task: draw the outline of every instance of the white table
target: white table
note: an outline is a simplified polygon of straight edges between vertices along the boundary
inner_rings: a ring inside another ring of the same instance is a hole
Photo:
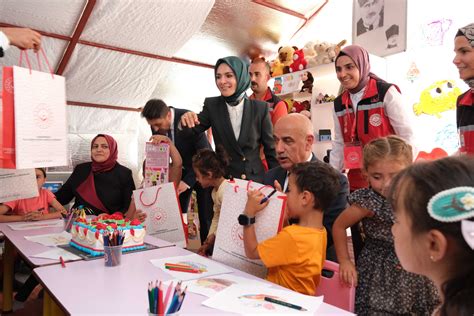
[[[28,236],[41,235],[45,234],[58,233],[63,231],[63,227],[34,229],[30,230],[12,230],[8,225],[13,223],[0,223],[0,230],[5,236],[5,250],[3,256],[4,271],[3,274],[3,305],[2,310],[6,312],[11,310],[12,306],[14,267],[14,250],[16,249],[20,256],[24,259],[27,264],[33,268],[43,266],[59,264],[58,260],[54,260],[41,258],[32,257],[32,256],[46,251],[52,248],[28,240],[23,237]],[[145,241],[159,247],[173,247],[174,245],[170,243],[153,237],[147,236]],[[57,220],[62,222],[62,219]]]
[[[58,265],[35,268],[34,273],[42,284],[52,301],[44,303],[53,307],[48,307],[50,314],[61,314],[61,311],[67,314],[76,315],[98,315],[102,314],[119,315],[145,315],[148,306],[147,283],[153,280],[168,280],[172,278],[160,269],[152,265],[149,260],[190,254],[189,251],[176,247],[165,248],[130,254],[123,256],[121,265],[116,267],[105,267],[103,259],[88,261],[80,261],[68,263],[65,269]],[[183,305],[180,311],[180,315],[204,315],[211,314],[216,315],[233,314],[207,307],[200,303],[208,298],[188,291]],[[353,314],[324,303],[315,314],[320,315],[351,315]],[[255,277],[240,271],[233,270],[236,275],[254,279]],[[54,307],[55,303],[60,307]]]

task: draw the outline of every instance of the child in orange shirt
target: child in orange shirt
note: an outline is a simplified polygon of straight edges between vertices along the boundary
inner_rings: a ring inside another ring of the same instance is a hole
[[[66,213],[66,211],[62,205],[58,202],[52,192],[42,187],[46,180],[46,172],[44,168],[36,168],[35,171],[39,194],[38,197],[16,200],[3,203],[0,207],[0,222],[31,221],[45,220],[50,219],[61,218],[61,213]],[[49,207],[55,208],[55,212],[49,212]]]
[[[318,161],[296,164],[290,172],[287,195],[287,217],[298,218],[300,223],[287,226],[275,236],[260,243],[257,242],[254,225],[250,224],[255,218],[255,214],[267,207],[268,201],[260,204],[264,196],[260,191],[250,190],[248,194],[248,200],[244,212],[250,223],[243,228],[245,253],[249,259],[261,259],[268,269],[267,280],[303,294],[314,295],[320,280],[321,271],[324,263],[327,243],[327,234],[322,222],[324,211],[335,198],[339,190],[339,174],[329,165]]]

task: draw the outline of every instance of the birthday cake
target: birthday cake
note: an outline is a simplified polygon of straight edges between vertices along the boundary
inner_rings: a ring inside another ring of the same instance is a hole
[[[145,248],[144,241],[146,234],[146,230],[139,220],[134,220],[124,219],[122,213],[115,213],[111,215],[103,215],[99,218],[88,220],[82,217],[77,218],[72,225],[71,230],[72,237],[70,243],[71,246],[80,250],[93,256],[104,255],[104,233],[109,234],[115,230],[120,232],[124,238],[122,248],[122,252]]]

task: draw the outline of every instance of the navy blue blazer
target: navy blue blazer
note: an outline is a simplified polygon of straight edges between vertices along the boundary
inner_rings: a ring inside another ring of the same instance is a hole
[[[174,119],[173,123],[174,133],[174,137],[172,140],[181,156],[183,167],[181,180],[187,184],[191,188],[195,185],[196,179],[194,171],[192,167],[192,157],[196,154],[199,149],[207,148],[212,149],[204,132],[193,134],[186,134],[178,132],[178,124],[180,123],[181,117],[184,113],[188,112],[188,110],[173,108],[174,112]],[[152,134],[165,134],[170,135],[170,131],[161,131],[156,132],[152,130]]]

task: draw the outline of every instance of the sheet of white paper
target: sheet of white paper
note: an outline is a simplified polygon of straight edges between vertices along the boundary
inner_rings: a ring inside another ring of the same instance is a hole
[[[56,219],[52,220],[49,220],[33,222],[21,222],[7,225],[13,230],[30,230],[48,228],[54,228],[63,227],[64,223],[62,219]]]
[[[59,257],[61,257],[66,261],[81,260],[81,257],[78,256],[64,249],[56,247],[52,249],[38,254],[32,255],[32,257],[50,259],[59,261]]]
[[[29,236],[25,236],[25,240],[26,239],[30,241],[39,243],[45,246],[53,246],[64,245],[69,244],[69,243],[71,239],[71,234],[65,231],[64,231],[60,233],[54,233],[41,235]]]
[[[221,264],[207,258],[200,256],[196,254],[191,255],[172,257],[161,259],[151,259],[150,262],[155,266],[161,269],[165,272],[170,275],[175,279],[184,281],[196,279],[210,276],[215,275],[223,274],[232,272],[232,270],[228,268]],[[184,264],[192,266],[198,269],[205,269],[205,271],[201,273],[194,273],[174,271],[165,268],[166,263],[180,264]]]
[[[221,291],[234,284],[235,284],[251,286],[270,287],[271,284],[260,281],[257,279],[251,279],[237,276],[230,274],[222,274],[224,275],[206,277],[188,281],[182,282],[182,286],[187,287],[187,291],[188,291],[209,297],[211,297]],[[175,286],[179,280],[175,279],[164,282],[165,285],[168,286],[173,282]]]
[[[16,161],[17,168],[27,168],[61,166],[67,165],[67,128],[65,84],[65,78],[55,74],[53,78],[49,72],[31,71],[29,69],[13,66],[14,81],[15,127]]]
[[[319,307],[323,301],[323,297],[309,296],[305,295],[289,290],[285,290],[268,287],[262,287],[251,285],[233,285],[228,287],[202,303],[203,305],[225,311],[232,312],[238,311],[241,314],[260,314],[283,315],[289,314],[312,315]],[[268,297],[305,308],[307,311],[302,311],[277,304],[265,301],[263,297]]]
[[[34,169],[0,169],[0,202],[6,202],[21,199],[36,197],[39,195],[37,185],[35,171]]]

